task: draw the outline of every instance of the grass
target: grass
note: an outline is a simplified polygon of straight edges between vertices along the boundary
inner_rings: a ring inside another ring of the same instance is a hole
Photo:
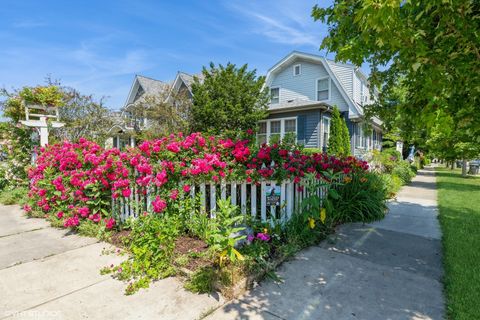
[[[19,188],[9,189],[5,189],[0,191],[0,203],[6,205],[10,205],[17,204],[21,205],[24,204],[28,190],[27,188],[23,187],[17,187]]]
[[[445,288],[447,300],[447,310],[449,319],[460,320],[477,319],[480,314],[480,221],[480,177],[472,177],[462,178],[459,170],[453,170],[438,168],[437,173],[438,201],[440,216],[440,221],[443,233],[444,260],[445,274]]]

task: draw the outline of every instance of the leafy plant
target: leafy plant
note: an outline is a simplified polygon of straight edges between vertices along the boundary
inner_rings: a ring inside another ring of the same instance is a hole
[[[333,211],[335,215],[334,219],[338,222],[369,222],[381,219],[385,216],[386,210],[387,189],[380,174],[372,173],[358,173],[345,178],[345,183],[338,190],[338,198],[332,201],[333,207]]]
[[[111,273],[120,280],[131,281],[127,287],[125,293],[132,294],[142,288],[147,288],[151,281],[167,277],[176,273],[172,263],[175,239],[179,233],[179,221],[177,216],[170,216],[146,215],[138,218],[133,225],[132,231],[129,238],[130,240],[127,246],[130,257],[119,265],[111,268],[104,268],[101,273]]]
[[[242,215],[239,214],[239,207],[231,204],[230,197],[224,200],[220,199],[217,204],[218,208],[215,213],[215,217],[212,218],[212,229],[213,233],[207,241],[211,246],[212,249],[219,252],[219,262],[220,266],[224,265],[226,261],[234,262],[244,259],[240,252],[235,247],[238,241],[246,238],[246,235],[240,235],[241,231],[245,230],[245,227],[239,227],[238,224],[244,219]]]

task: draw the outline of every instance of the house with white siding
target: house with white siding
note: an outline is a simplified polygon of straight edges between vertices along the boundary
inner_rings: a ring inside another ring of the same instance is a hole
[[[351,65],[338,63],[317,55],[294,51],[285,57],[268,70],[266,77],[266,85],[270,91],[271,101],[269,107],[267,119],[260,122],[257,138],[260,142],[269,141],[275,136],[282,138],[288,134],[295,134],[297,142],[303,144],[308,148],[317,148],[325,151],[328,144],[331,111],[333,107],[337,106],[345,120],[349,129],[351,140],[352,154],[360,156],[370,149],[380,148],[382,137],[379,119],[374,119],[370,124],[371,130],[364,130],[365,124],[363,106],[372,102],[374,98],[370,96],[367,78],[361,70]]]

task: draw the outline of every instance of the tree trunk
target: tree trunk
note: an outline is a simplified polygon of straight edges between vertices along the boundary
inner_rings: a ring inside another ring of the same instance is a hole
[[[450,169],[453,170],[454,169],[454,165],[455,161],[451,161],[450,165]]]
[[[467,161],[468,160],[464,159],[462,161],[462,176],[465,177],[467,176]]]

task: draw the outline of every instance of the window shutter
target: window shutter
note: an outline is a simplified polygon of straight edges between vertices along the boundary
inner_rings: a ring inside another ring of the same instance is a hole
[[[304,115],[299,115],[297,118],[297,142],[300,144],[305,144],[305,138],[306,120],[306,116]]]

